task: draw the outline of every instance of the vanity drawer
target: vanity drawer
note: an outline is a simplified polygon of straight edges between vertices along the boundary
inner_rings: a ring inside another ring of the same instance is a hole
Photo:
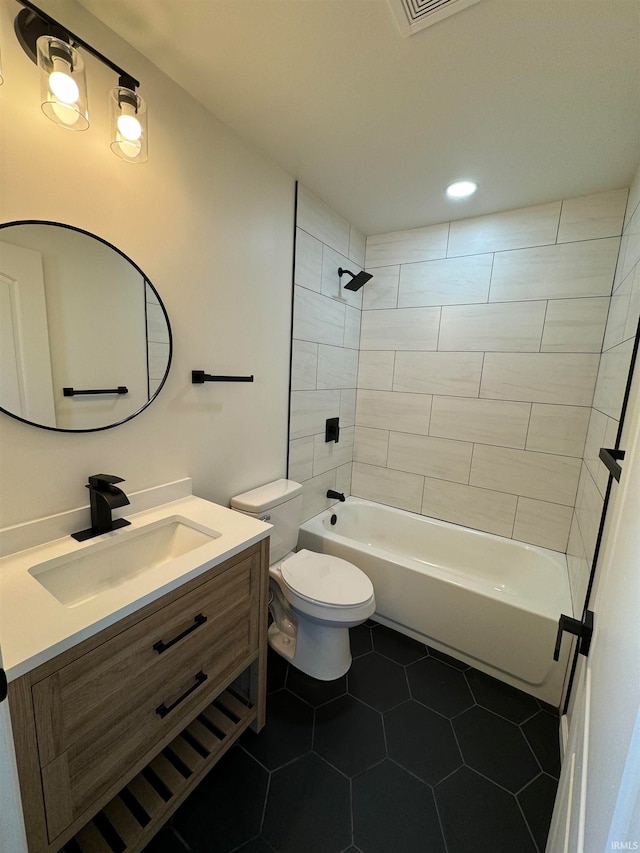
[[[43,768],[77,743],[89,743],[105,729],[115,730],[131,719],[131,709],[155,701],[162,691],[175,686],[176,696],[181,694],[179,678],[185,679],[195,664],[194,674],[210,663],[210,656],[202,653],[221,643],[220,628],[227,630],[240,615],[247,621],[249,608],[257,604],[259,589],[260,555],[256,553],[221,564],[211,578],[186,594],[174,599],[164,607],[32,686],[40,764]],[[245,650],[256,642],[253,628]]]
[[[48,836],[51,843],[72,823],[122,779],[123,767],[135,767],[156,743],[160,747],[167,742],[203,707],[210,703],[220,691],[220,687],[237,669],[245,666],[255,654],[257,647],[256,622],[251,607],[247,606],[243,610],[229,614],[226,620],[219,621],[215,632],[189,663],[157,685],[142,700],[138,697],[106,726],[98,721],[93,728],[41,770]]]

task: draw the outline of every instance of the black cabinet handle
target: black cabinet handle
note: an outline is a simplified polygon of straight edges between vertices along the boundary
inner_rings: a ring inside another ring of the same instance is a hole
[[[200,613],[194,617],[194,624],[178,635],[166,643],[161,640],[157,642],[152,646],[160,655],[169,648],[195,630],[207,621],[207,617]]]
[[[203,671],[199,671],[195,677],[195,683],[189,688],[176,700],[172,704],[168,706],[163,703],[156,708],[156,712],[161,718],[165,717],[180,704],[203,683],[207,680],[208,676]]]

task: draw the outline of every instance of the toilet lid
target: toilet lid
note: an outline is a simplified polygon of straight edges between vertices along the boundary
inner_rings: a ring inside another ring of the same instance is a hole
[[[309,551],[304,549],[281,562],[282,577],[286,584],[299,595],[310,600],[331,605],[353,606],[368,601],[373,594],[373,587],[370,580],[362,571],[352,564],[340,558]]]

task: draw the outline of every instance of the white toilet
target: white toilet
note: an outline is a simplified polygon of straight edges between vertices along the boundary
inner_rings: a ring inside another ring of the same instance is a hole
[[[269,643],[273,649],[303,672],[320,680],[332,680],[344,675],[352,664],[348,629],[365,621],[375,610],[374,590],[369,578],[353,564],[339,558],[306,550],[292,553],[297,541],[302,509],[302,485],[289,480],[281,479],[232,498],[231,508],[273,524],[271,540],[270,588],[273,595],[271,606],[273,621],[268,632]]]

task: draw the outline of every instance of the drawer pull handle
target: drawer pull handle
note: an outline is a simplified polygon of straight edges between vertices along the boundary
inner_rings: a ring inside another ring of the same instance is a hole
[[[156,708],[156,712],[161,718],[165,717],[180,704],[203,683],[207,680],[208,676],[203,671],[199,671],[195,677],[195,683],[189,688],[176,700],[172,704],[167,706],[163,703]]]
[[[194,617],[194,624],[178,635],[166,643],[161,640],[157,642],[152,646],[160,655],[169,648],[195,630],[207,621],[207,617],[200,613]]]

